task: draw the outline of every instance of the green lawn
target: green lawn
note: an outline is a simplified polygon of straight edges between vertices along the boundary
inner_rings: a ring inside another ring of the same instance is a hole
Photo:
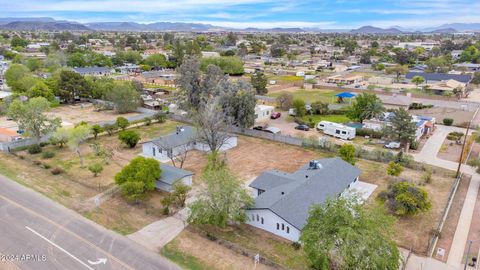
[[[294,92],[289,92],[293,95],[294,99],[301,99],[305,101],[307,103],[312,103],[317,101],[321,101],[327,103],[335,103],[337,99],[336,99],[335,95],[339,92],[338,91],[330,90],[298,90]],[[281,92],[276,92],[274,93],[268,94],[268,96],[275,97],[277,97],[283,93]]]
[[[346,123],[351,121],[347,116],[343,115],[308,115],[301,118],[308,123],[311,118],[316,124],[320,122],[321,121],[328,121],[338,123]]]
[[[268,79],[271,80],[279,81],[284,82],[295,82],[304,80],[304,77],[295,76],[291,75],[285,75],[283,76],[269,76]]]

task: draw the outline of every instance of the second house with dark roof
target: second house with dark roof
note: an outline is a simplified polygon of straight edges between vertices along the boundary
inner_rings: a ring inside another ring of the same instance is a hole
[[[253,190],[255,201],[253,206],[246,210],[248,219],[247,224],[251,225],[292,241],[298,241],[302,230],[306,224],[311,206],[324,203],[327,198],[335,198],[352,191],[358,186],[366,192],[361,196],[367,195],[364,199],[368,198],[376,186],[358,181],[361,171],[348,163],[338,158],[330,158],[310,162],[295,172],[289,173],[274,170],[264,172],[249,185]]]

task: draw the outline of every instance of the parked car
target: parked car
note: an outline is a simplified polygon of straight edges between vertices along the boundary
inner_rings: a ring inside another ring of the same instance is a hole
[[[268,127],[267,127],[262,130],[263,131],[269,133],[276,134],[280,134],[281,132],[281,130],[280,129],[276,127],[270,127],[272,126]]]
[[[393,149],[399,149],[401,145],[400,146],[400,142],[390,142],[384,146],[386,147],[384,148]]]
[[[281,117],[281,113],[279,112],[272,112],[271,117],[271,119],[277,119]]]
[[[298,130],[309,131],[310,127],[309,129],[309,126],[303,124],[299,125],[298,125],[294,128]]]
[[[253,127],[254,130],[258,130],[261,131],[265,128],[262,126],[257,126]]]

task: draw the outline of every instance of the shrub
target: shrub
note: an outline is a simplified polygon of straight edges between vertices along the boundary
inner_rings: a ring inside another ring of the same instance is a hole
[[[422,179],[425,184],[427,184],[431,183],[432,177],[432,171],[428,169],[429,170],[426,170],[422,176]]]
[[[144,121],[146,126],[150,126],[152,122],[152,119],[149,117],[145,118]]]
[[[122,131],[119,135],[119,139],[124,143],[131,148],[134,148],[137,144],[140,139],[140,135],[137,132],[130,130],[126,131]]]
[[[166,120],[166,114],[162,112],[159,112],[157,113],[152,117],[160,123],[164,123]]]
[[[36,144],[29,146],[28,149],[28,153],[34,155],[32,154],[37,154],[42,152],[42,149],[40,145]]]
[[[118,117],[116,120],[115,124],[121,129],[124,130],[130,125],[129,121],[126,118],[122,117]]]
[[[42,158],[45,159],[53,158],[55,155],[55,153],[50,151],[47,151],[42,153]]]
[[[362,129],[356,129],[356,135],[364,137],[364,136],[368,136],[372,138],[381,139],[383,136],[383,132],[379,131],[375,131],[370,129],[366,129],[360,128]]]
[[[355,165],[356,160],[355,159],[355,151],[356,151],[355,147],[351,144],[345,144],[340,147],[339,152],[340,157],[345,161],[353,165]]]
[[[417,141],[413,141],[410,145],[410,149],[413,150],[417,150],[419,147],[419,142]]]
[[[51,165],[45,163],[41,166],[45,169],[50,169],[51,167]]]
[[[388,163],[387,170],[387,174],[393,176],[399,176],[403,171],[403,167],[399,164],[392,161],[393,162]]]
[[[99,174],[103,171],[103,167],[100,163],[97,163],[90,165],[88,168],[89,171],[93,173],[94,177],[98,176],[98,174]]]
[[[48,143],[50,142],[40,142],[39,145],[40,147],[44,147],[50,144]]]
[[[401,216],[408,215],[415,215],[419,213],[428,211],[431,207],[431,203],[428,197],[428,193],[423,189],[415,185],[415,184],[404,181],[402,182],[398,182],[392,185],[390,185],[387,192],[379,199],[386,198],[386,206],[394,213]]]
[[[447,126],[451,126],[453,124],[454,120],[451,118],[444,118],[443,120],[443,124]]]
[[[42,162],[37,160],[36,159],[33,163],[36,165],[40,166],[41,164],[42,166]]]
[[[299,250],[301,248],[301,244],[298,242],[292,242],[291,246],[292,244],[292,246],[295,250]]]
[[[58,167],[57,167],[53,169],[52,168],[51,173],[53,175],[58,175],[64,173],[64,170]]]
[[[102,133],[104,130],[100,125],[96,124],[91,127],[92,133],[94,137],[94,139],[97,139],[98,134]]]

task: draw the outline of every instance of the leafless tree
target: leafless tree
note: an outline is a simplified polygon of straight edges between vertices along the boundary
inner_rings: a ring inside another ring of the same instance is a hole
[[[180,153],[176,156],[171,156],[170,158],[174,167],[183,168],[185,161],[187,160],[188,154],[190,151],[191,150],[190,145],[192,143],[188,143],[181,146],[180,147]]]
[[[207,145],[212,153],[216,153],[227,143],[231,136],[230,131],[232,121],[228,118],[220,106],[218,98],[212,98],[201,108],[199,110],[193,118],[195,124],[197,129],[198,141]]]

